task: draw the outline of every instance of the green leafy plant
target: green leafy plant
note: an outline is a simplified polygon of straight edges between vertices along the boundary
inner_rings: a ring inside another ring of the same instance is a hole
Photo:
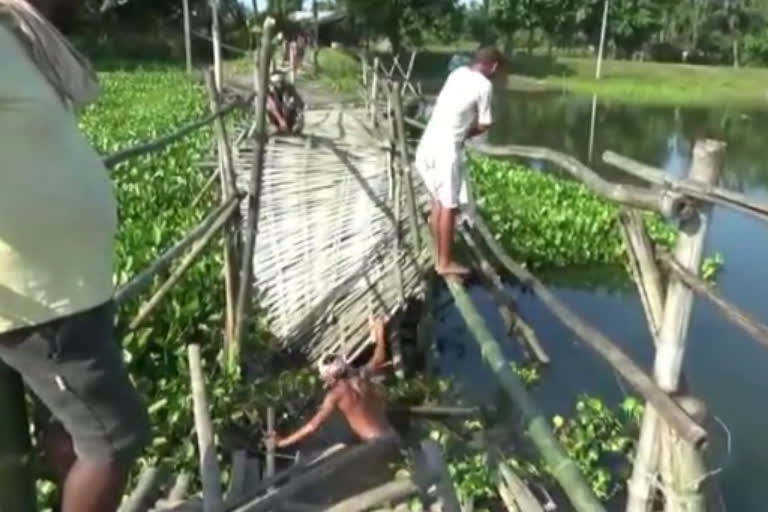
[[[597,197],[582,184],[553,175],[535,171],[513,162],[487,158],[472,158],[471,178],[476,191],[478,206],[497,238],[513,256],[534,268],[545,268],[602,263],[621,264],[625,261],[622,241],[617,229],[617,207]],[[656,242],[669,247],[676,239],[676,232],[656,215],[646,215],[646,224],[650,237]]]
[[[725,263],[724,258],[720,252],[716,252],[714,256],[708,257],[703,261],[701,268],[701,278],[711,283],[715,282]]]

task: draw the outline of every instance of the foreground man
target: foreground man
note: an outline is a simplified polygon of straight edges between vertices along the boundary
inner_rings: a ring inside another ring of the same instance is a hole
[[[296,444],[315,432],[330,416],[337,407],[342,412],[354,433],[363,441],[370,441],[388,438],[395,439],[397,435],[386,417],[386,397],[383,389],[369,378],[381,371],[386,365],[386,340],[384,322],[380,319],[371,318],[370,323],[371,331],[376,343],[374,354],[365,366],[359,369],[352,368],[340,356],[327,356],[319,362],[319,373],[329,389],[319,410],[305,425],[292,434],[283,438],[276,436],[277,447],[283,448]]]
[[[501,53],[494,47],[484,47],[477,51],[470,65],[458,67],[449,76],[442,88],[427,126],[417,149],[415,164],[431,196],[432,210],[431,225],[437,246],[436,272],[444,276],[459,276],[469,273],[467,269],[453,261],[452,246],[456,217],[460,207],[468,203],[469,195],[464,158],[464,146],[467,139],[486,132],[492,123],[491,109],[492,87],[491,80],[504,62]]]
[[[60,485],[62,512],[111,512],[117,509],[131,465],[148,439],[148,415],[124,368],[121,351],[113,336],[113,240],[116,228],[116,205],[109,176],[100,159],[78,129],[71,107],[82,106],[97,96],[98,87],[90,68],[49,21],[69,23],[79,2],[60,0],[0,0],[0,155],[2,170],[0,174],[0,359],[15,370],[48,411],[37,417],[40,443]]]
[[[273,125],[277,129],[277,133],[285,135],[292,134],[299,134],[303,128],[303,115],[304,103],[295,87],[287,81],[284,73],[280,72],[275,72],[270,77],[269,92],[266,105],[268,118]]]

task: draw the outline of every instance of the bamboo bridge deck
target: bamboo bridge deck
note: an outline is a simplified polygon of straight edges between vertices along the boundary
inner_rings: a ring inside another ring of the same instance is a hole
[[[300,346],[312,360],[329,351],[339,351],[350,357],[363,349],[369,339],[367,316],[372,313],[392,315],[401,310],[406,300],[423,293],[420,259],[405,251],[399,242],[408,229],[406,216],[395,197],[401,195],[394,185],[389,146],[384,144],[369,124],[364,109],[338,106],[306,110],[303,136],[271,137],[265,150],[257,246],[253,260],[255,299],[267,316],[271,331],[283,346]],[[247,190],[254,159],[254,140],[242,135],[250,128],[244,125],[234,138],[233,152],[238,189]],[[248,205],[243,202],[243,219]]]

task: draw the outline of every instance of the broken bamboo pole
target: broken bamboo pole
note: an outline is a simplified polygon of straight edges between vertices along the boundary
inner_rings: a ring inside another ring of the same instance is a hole
[[[669,281],[663,317],[654,364],[654,376],[660,388],[670,393],[678,391],[682,374],[682,363],[686,347],[687,335],[695,295],[679,278],[672,276]],[[644,512],[648,507],[652,498],[653,480],[658,471],[656,452],[670,441],[670,436],[663,431],[662,418],[657,416],[658,408],[646,408],[642,424],[638,446],[645,451],[638,450],[629,489],[627,512]],[[679,236],[675,249],[675,257],[685,266],[697,273],[701,264],[704,246],[711,215],[711,205],[700,203],[693,215],[681,222]],[[722,169],[725,147],[724,143],[711,140],[700,140],[695,143],[689,174],[690,179],[709,185],[716,182]],[[694,442],[689,454],[698,453],[699,446]],[[689,443],[693,440],[685,438]]]
[[[238,206],[237,201],[234,201],[227,206],[220,215],[208,228],[202,236],[193,243],[191,249],[168,278],[148,301],[141,305],[139,311],[129,325],[129,329],[133,330],[137,328],[161,302],[197,259],[217,233],[221,229]]]
[[[395,118],[395,127],[399,149],[401,162],[401,175],[402,179],[406,184],[406,190],[408,206],[409,211],[408,216],[409,224],[413,241],[413,248],[417,255],[422,251],[422,242],[419,230],[417,218],[417,211],[412,180],[412,167],[406,144],[402,98],[399,87],[394,83],[391,91],[392,97],[392,102]]]
[[[507,270],[533,291],[549,310],[570,330],[614,368],[634,389],[655,406],[670,424],[679,432],[682,437],[697,445],[705,444],[707,435],[706,430],[696,423],[630,358],[622,351],[616,343],[572,311],[552,293],[534,275],[510,258],[498,244],[483,220],[478,217],[473,220],[477,231],[491,251]]]
[[[763,346],[768,346],[768,326],[756,320],[750,315],[728,301],[719,294],[714,287],[682,265],[673,255],[665,251],[659,251],[658,255],[663,264],[669,268],[676,276],[695,292],[706,298],[721,311],[726,318],[749,335]]]
[[[199,345],[191,343],[188,347],[189,368],[194,412],[195,428],[197,435],[204,508],[204,512],[222,512],[224,509],[221,486],[221,473],[215,447],[213,430],[206,393]]]
[[[631,175],[650,183],[690,197],[695,199],[730,208],[754,217],[763,221],[768,221],[768,203],[744,195],[713,184],[705,184],[692,179],[677,179],[661,170],[607,150],[603,155],[603,161]]]
[[[224,263],[225,302],[224,355],[223,361],[225,369],[232,374],[239,368],[239,347],[235,346],[234,329],[238,284],[237,239],[240,224],[237,208],[224,228]],[[220,116],[214,122],[217,143],[222,203],[236,195],[236,179],[234,167],[232,150],[228,137],[225,123]],[[209,97],[211,110],[215,112],[219,107],[219,91],[214,82],[214,78],[209,71],[205,76]]]
[[[209,214],[196,226],[191,230],[179,241],[163,253],[150,265],[122,286],[116,291],[114,299],[117,305],[121,305],[137,296],[150,286],[156,276],[167,271],[171,266],[174,260],[188,248],[208,233],[211,228],[229,208],[236,206],[237,199],[233,198],[228,202],[220,205]]]
[[[604,179],[593,170],[574,157],[545,147],[514,145],[508,145],[498,146],[478,143],[469,146],[470,151],[492,156],[515,156],[548,161],[554,163],[577,178],[598,195],[610,201],[660,213],[666,217],[678,217],[683,210],[685,204],[682,195],[674,192],[613,183]]]
[[[166,501],[172,506],[178,504],[184,500],[189,490],[191,482],[191,475],[185,472],[181,472],[177,476],[171,489],[166,497]]]
[[[271,58],[271,33],[275,22],[273,18],[267,17],[263,24],[262,37],[257,76],[258,82],[255,86],[258,93],[255,103],[255,136],[254,161],[249,183],[247,202],[247,215],[245,229],[245,240],[242,248],[240,278],[235,319],[235,346],[241,347],[246,334],[251,308],[251,294],[253,270],[253,262],[258,226],[263,175],[264,153],[267,142],[266,121],[266,94],[268,81],[269,65]]]

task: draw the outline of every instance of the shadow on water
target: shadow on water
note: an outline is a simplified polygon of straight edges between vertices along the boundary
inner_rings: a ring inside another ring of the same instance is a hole
[[[602,152],[609,149],[665,170],[669,174],[679,176],[686,172],[694,139],[703,135],[715,136],[729,143],[722,185],[755,197],[768,198],[768,149],[763,138],[768,129],[768,111],[638,106],[552,93],[508,93],[496,99],[496,125],[489,137],[489,142],[540,145],[570,153],[612,179],[629,180],[600,161]],[[768,415],[758,401],[768,393],[768,352],[726,321],[709,303],[697,300],[691,321],[685,369],[693,391],[705,399],[714,414],[729,429],[711,432],[719,466],[723,466],[722,484],[729,511],[764,512],[768,491],[760,476],[768,472],[768,449],[764,449],[764,433],[768,428]],[[532,296],[516,290],[522,312],[533,325],[553,361],[533,395],[549,414],[569,414],[578,395],[589,392],[614,404],[630,391],[607,366],[582,344]],[[599,267],[542,274],[560,299],[620,344],[645,369],[651,366],[653,352],[639,298],[621,270]],[[768,323],[768,272],[764,271],[768,255],[768,226],[733,212],[716,207],[704,255],[723,253],[726,265],[717,282],[721,293],[762,321]],[[465,387],[468,396],[482,402],[498,397],[499,390],[458,313],[450,306],[440,312],[438,334],[441,350],[440,369]],[[473,289],[473,296],[497,337],[505,333],[491,298],[482,289]],[[505,348],[509,357],[519,360],[516,344],[510,343]],[[536,169],[553,170],[539,162],[527,162]],[[732,446],[730,455],[725,448],[729,435]]]

